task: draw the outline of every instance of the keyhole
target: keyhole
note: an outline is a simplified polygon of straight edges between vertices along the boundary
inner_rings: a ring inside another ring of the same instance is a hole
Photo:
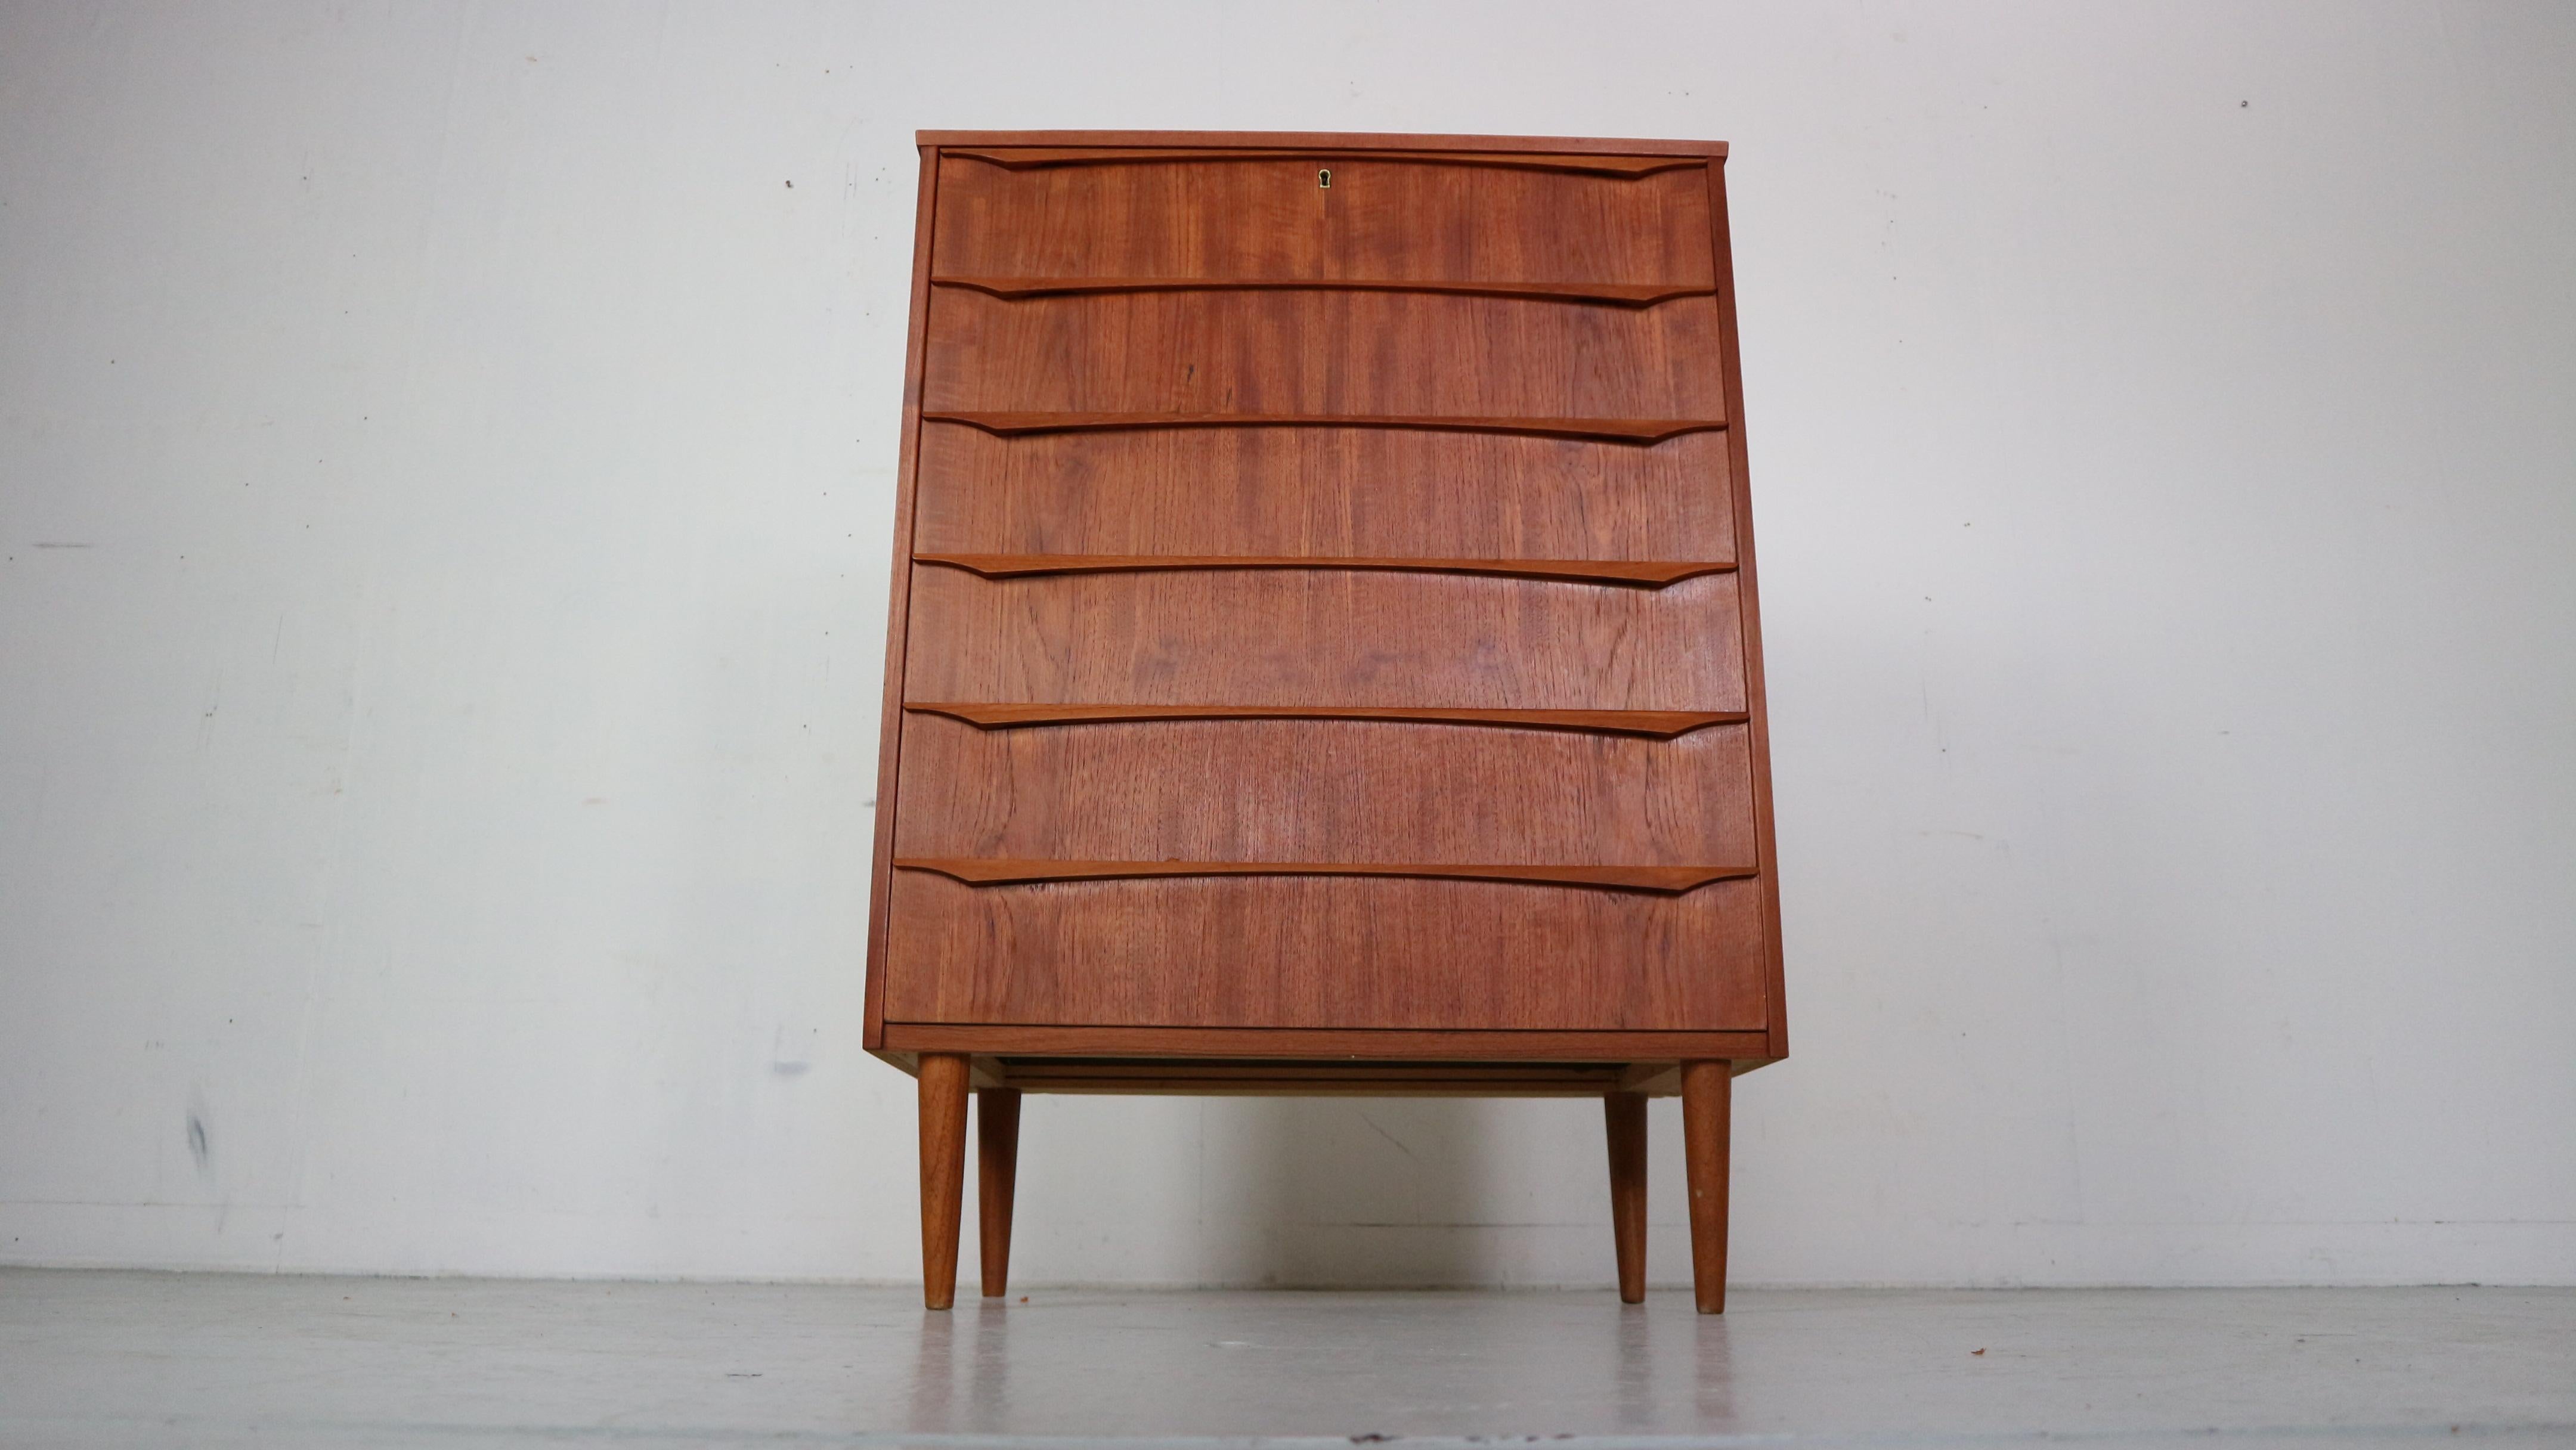
[[[1328,169],[1319,169],[1318,176],[1318,182],[1319,188],[1329,189],[1331,183],[1332,172]]]

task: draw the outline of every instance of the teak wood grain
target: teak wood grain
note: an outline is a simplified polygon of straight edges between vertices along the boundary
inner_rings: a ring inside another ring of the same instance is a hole
[[[1723,1313],[1727,1252],[1726,1227],[1730,1200],[1731,1072],[1726,1062],[1694,1061],[1683,1064],[1681,1090],[1683,1102],[1685,1169],[1693,1259],[1696,1308],[1702,1313]]]
[[[1749,865],[1756,855],[1746,726],[1721,724],[1671,738],[1587,731],[1499,729],[1425,722],[1292,719],[1095,723],[1081,728],[990,730],[950,718],[910,719],[902,790],[915,807],[898,822],[897,858],[1160,862],[1363,860],[1696,868]]]
[[[908,637],[910,585],[923,427],[920,412],[939,169],[935,150],[922,146],[903,398],[903,411],[890,589],[885,682],[880,709],[878,799],[882,806],[875,819],[866,966],[864,1041],[871,1050],[882,1046],[885,1019],[884,1004],[890,922],[894,824]]]
[[[1714,297],[1685,297],[1651,309],[1602,308],[1556,301],[1445,294],[1273,290],[1072,294],[1014,300],[966,289],[937,289],[932,296],[924,409],[936,418],[989,419],[997,431],[1146,425],[1158,417],[1310,419],[1309,426],[1334,426],[1334,420],[1380,420],[1376,426],[1543,432],[1648,442],[1677,433],[1723,426],[1723,383],[1704,360],[1716,350],[1719,312]],[[1457,366],[1458,360],[1506,352],[1526,361],[1507,372]]]
[[[1263,875],[1067,881],[980,887],[929,871],[896,872],[894,964],[886,1010],[893,1021],[1373,1029],[1752,1030],[1765,1023],[1757,882],[1727,879],[1679,893],[1450,879]]]
[[[1604,1095],[1624,1298],[1642,1283],[1643,1096],[1683,1094],[1700,1307],[1723,1307],[1726,1078],[1786,1053],[1771,798],[1721,146],[1713,143],[1475,137],[924,132],[867,990],[869,1047],[923,1076],[925,1296],[944,1306],[953,1281],[964,1084],[986,1094],[986,1288],[1005,1282],[1010,1206],[1017,1092],[1455,1092]]]
[[[1727,436],[1720,431],[1681,435],[1651,446],[1498,434],[1316,428],[1250,428],[997,435],[961,424],[932,421],[923,425],[916,549],[924,554],[1202,555],[1734,561]]]
[[[1648,1151],[1645,1097],[1613,1087],[1605,1092],[1604,1103],[1610,1179],[1612,1221],[1619,1296],[1623,1303],[1643,1303],[1646,1275]]]
[[[978,1145],[980,1285],[982,1297],[999,1298],[1006,1296],[1016,1181],[1016,1160],[1022,1092],[1013,1087],[979,1089],[974,1095]]]
[[[1706,711],[1744,710],[1734,575],[1708,574],[1654,590],[1472,575],[1223,571],[1047,576],[994,580],[951,569],[923,569],[913,576],[915,631],[907,683],[912,699],[993,703],[1248,704]]]
[[[1318,164],[1282,156],[1214,166],[1183,160],[1022,170],[968,162],[944,167],[938,233],[939,275],[1025,278],[1208,277],[1326,280],[1371,279],[1714,287],[1709,190],[1702,163],[1635,178],[1356,158],[1332,162],[1333,185],[1319,186]]]
[[[958,1054],[926,1054],[919,1063],[917,1089],[921,1151],[919,1200],[923,1234],[925,1299],[929,1308],[948,1308],[953,1298],[960,1224],[968,1092],[968,1058]]]
[[[1755,821],[1761,859],[1766,865],[1775,858],[1775,839],[1767,711],[1751,542],[1751,504],[1746,446],[1741,430],[1730,430],[1727,440],[1732,509],[1743,537],[1742,568],[1743,633],[1740,639],[1750,711]],[[1760,879],[1764,939],[1768,964],[1768,995],[1774,1006],[1767,1026],[1768,1056],[1777,1060],[1788,1056],[1786,1013],[1777,1005],[1784,1000],[1784,968],[1777,875],[1766,868]],[[1729,284],[1720,300],[1720,363],[1731,417],[1740,415],[1743,396],[1734,289]],[[1706,174],[1711,197],[1713,263],[1719,277],[1732,277],[1731,245],[1722,168],[1711,166]],[[1719,1232],[1719,1303],[1722,1308],[1723,1228]]]

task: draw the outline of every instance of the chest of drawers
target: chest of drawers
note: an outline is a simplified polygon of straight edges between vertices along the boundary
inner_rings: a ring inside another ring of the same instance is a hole
[[[1786,1054],[1764,710],[1720,145],[1703,143],[1354,135],[924,132],[868,963],[866,1046],[919,1078],[926,1296],[938,1308],[953,1295],[968,1096],[978,1101],[984,1292],[1003,1292],[1022,1091],[1553,1094],[1604,1098],[1622,1297],[1643,1293],[1645,1097],[1682,1096],[1699,1307],[1722,1308],[1729,1080]]]

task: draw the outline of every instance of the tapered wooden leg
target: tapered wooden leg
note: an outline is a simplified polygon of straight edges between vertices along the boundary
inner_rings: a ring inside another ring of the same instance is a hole
[[[1604,1098],[1609,1162],[1612,1214],[1620,1298],[1624,1304],[1642,1303],[1645,1289],[1647,1148],[1645,1098],[1638,1093],[1612,1092]]]
[[[1021,1092],[1009,1089],[987,1089],[976,1092],[979,1165],[979,1237],[982,1296],[1000,1298],[1006,1294],[1013,1207]]]
[[[1685,1149],[1696,1305],[1701,1314],[1723,1313],[1727,1249],[1728,1181],[1732,1065],[1722,1060],[1683,1063],[1682,1080]]]
[[[953,1303],[960,1228],[969,1060],[960,1054],[923,1053],[918,1062],[918,1080],[922,1237],[925,1305],[932,1310],[947,1310]]]

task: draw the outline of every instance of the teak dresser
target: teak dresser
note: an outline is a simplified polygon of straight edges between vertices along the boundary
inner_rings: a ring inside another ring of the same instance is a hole
[[[953,1299],[968,1095],[978,1097],[983,1292],[1004,1292],[1021,1092],[1579,1095],[1604,1098],[1620,1293],[1644,1291],[1645,1097],[1682,1096],[1698,1307],[1722,1310],[1730,1076],[1786,1055],[1766,740],[1722,161],[1718,143],[1383,135],[923,132],[868,966],[866,1046],[918,1077],[926,1301]]]

